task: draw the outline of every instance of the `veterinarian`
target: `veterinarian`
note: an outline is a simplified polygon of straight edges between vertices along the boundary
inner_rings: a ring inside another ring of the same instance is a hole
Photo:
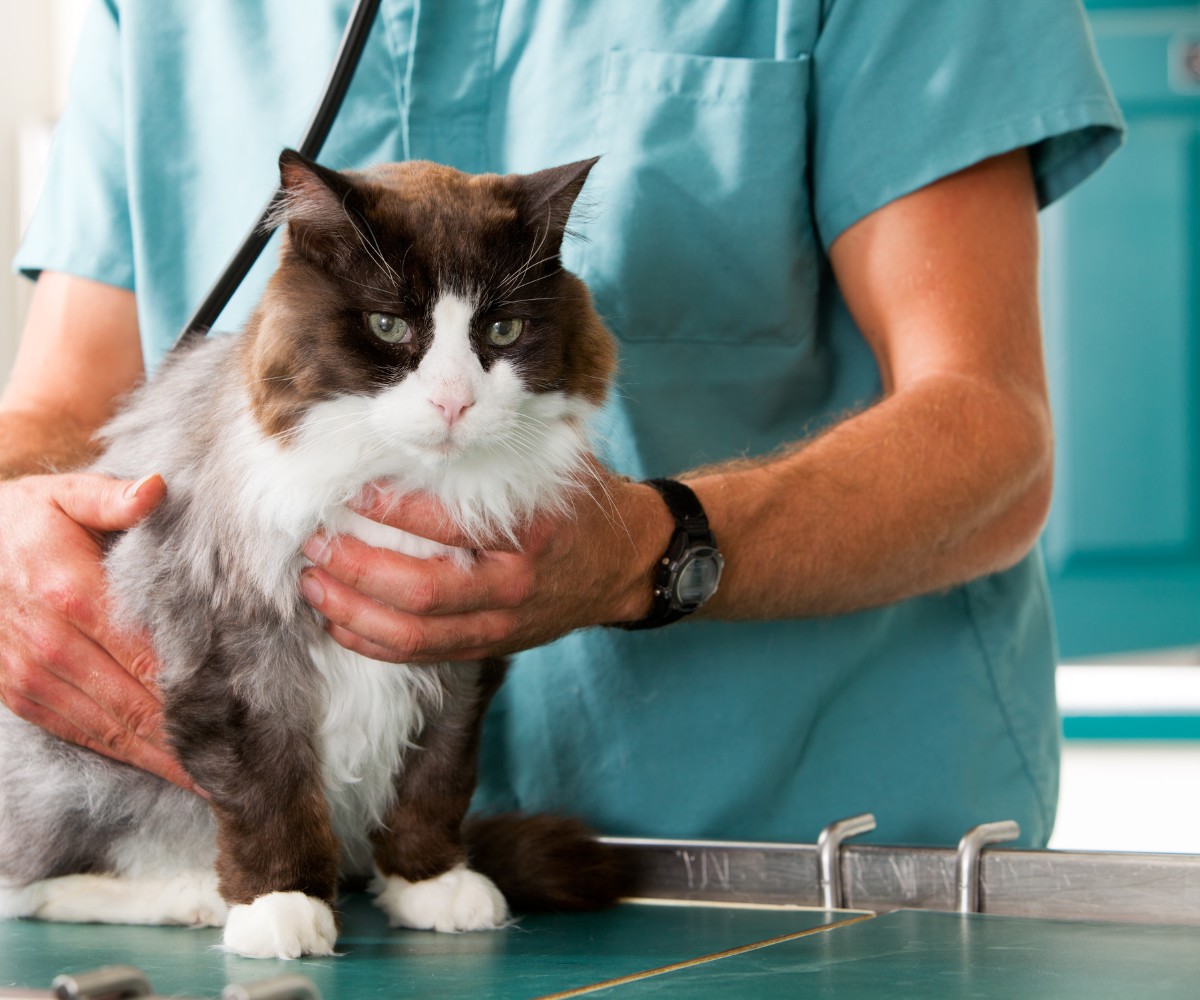
[[[1096,63],[1078,0],[696,0],[687,4],[386,1],[322,159],[335,167],[423,157],[471,171],[523,171],[600,154],[565,254],[621,341],[621,381],[599,427],[597,496],[580,498],[574,516],[532,524],[519,550],[497,542],[469,577],[448,566],[315,537],[306,550],[316,564],[297,582],[343,644],[388,661],[438,661],[524,650],[488,721],[479,806],[574,811],[610,834],[810,841],[830,819],[873,810],[881,841],[946,843],[982,820],[1019,819],[1026,844],[1044,845],[1055,817],[1058,742],[1051,615],[1035,543],[1051,497],[1052,439],[1038,318],[1036,211],[1082,181],[1119,145],[1121,121]],[[16,264],[38,282],[15,370],[0,407],[0,692],[11,710],[60,734],[187,784],[159,733],[152,651],[107,621],[99,559],[102,534],[134,524],[171,488],[152,474],[135,485],[72,473],[117,399],[155,366],[275,183],[275,157],[301,133],[335,49],[350,3],[209,0],[205,3],[95,2],[41,199]],[[394,525],[461,544],[429,502],[413,497],[388,516]],[[225,329],[242,323],[272,264],[264,258],[223,317]],[[666,475],[687,481],[690,492],[643,483]],[[667,553],[693,560],[690,574],[662,564]]]

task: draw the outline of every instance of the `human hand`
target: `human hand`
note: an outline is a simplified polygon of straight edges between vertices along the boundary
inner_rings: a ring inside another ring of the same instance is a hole
[[[91,474],[29,476],[0,483],[0,609],[0,698],[16,715],[64,739],[151,772],[192,791],[193,783],[167,748],[161,726],[161,704],[152,684],[158,665],[146,635],[117,630],[109,619],[100,535],[132,527],[162,500],[166,488],[161,476],[153,475],[134,483]]]
[[[382,494],[355,508],[364,516],[445,545],[473,550],[475,563],[465,570],[447,558],[420,559],[369,546],[350,535],[314,536],[303,549],[315,566],[303,572],[300,586],[310,604],[325,616],[327,632],[340,644],[363,655],[384,661],[419,663],[477,659],[532,648],[578,628],[610,622],[638,620],[649,612],[653,564],[666,548],[674,523],[655,489],[615,477],[594,462],[589,465],[590,488],[573,493],[564,514],[537,514],[513,542],[494,538],[481,547],[452,526],[441,505],[428,496],[412,495],[400,499]]]

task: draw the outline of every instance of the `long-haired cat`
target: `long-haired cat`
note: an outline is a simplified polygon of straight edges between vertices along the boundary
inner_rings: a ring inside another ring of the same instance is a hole
[[[505,673],[502,661],[410,667],[371,661],[334,643],[298,592],[302,542],[320,528],[421,557],[470,558],[359,516],[347,506],[368,484],[434,495],[469,533],[509,532],[537,509],[559,504],[581,475],[587,447],[583,422],[601,401],[615,365],[615,349],[581,282],[561,267],[560,247],[569,213],[594,160],[526,175],[472,176],[432,164],[408,163],[340,174],[286,150],[280,159],[286,227],[279,267],[244,332],[177,351],[106,429],[97,470],[127,479],[158,470],[169,484],[166,499],[144,522],[114,541],[105,561],[119,618],[149,629],[163,668],[158,676],[169,741],[208,801],[56,738],[0,710],[0,914],[53,920],[224,925],[224,946],[247,957],[332,953],[337,932],[333,907],[339,874],[374,874],[377,902],[397,925],[448,930],[493,929],[509,918],[497,881],[523,904],[583,908],[610,903],[615,888],[606,853],[569,820],[496,818],[463,832],[483,712]]]

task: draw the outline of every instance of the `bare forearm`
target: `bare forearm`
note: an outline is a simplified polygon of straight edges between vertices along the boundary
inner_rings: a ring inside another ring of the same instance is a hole
[[[25,475],[76,469],[86,463],[95,453],[95,448],[88,432],[68,416],[31,411],[0,412],[0,481]]]
[[[64,273],[44,272],[37,281],[13,370],[0,398],[0,480],[24,475],[77,469],[95,454],[94,433],[113,414],[117,400],[135,386],[144,374],[133,293]]]
[[[762,464],[742,463],[686,477],[702,499],[727,562],[721,589],[702,613],[708,617],[733,618],[801,617],[854,611],[945,588],[1014,564],[1034,543],[1048,504],[1051,472],[1051,442],[1048,418],[1039,403],[967,378],[945,376],[926,380],[842,423],[803,447]]]

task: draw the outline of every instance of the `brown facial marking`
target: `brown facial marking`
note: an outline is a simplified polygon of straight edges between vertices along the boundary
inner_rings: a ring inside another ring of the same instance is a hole
[[[289,152],[281,159],[283,180],[289,191],[289,224],[281,250],[280,264],[247,328],[241,347],[241,364],[254,416],[266,434],[285,439],[313,403],[349,394],[374,394],[398,383],[416,369],[430,343],[432,307],[444,292],[468,296],[478,303],[474,346],[485,370],[500,357],[510,360],[532,392],[561,391],[599,403],[615,368],[615,347],[579,279],[562,270],[559,251],[567,215],[591,161],[530,175],[469,175],[428,162],[384,164],[360,173],[338,173],[311,165]],[[363,316],[374,311],[398,314],[414,331],[412,345],[386,345],[366,333]],[[490,323],[506,317],[525,320],[525,334],[509,348],[489,346],[482,334]]]

